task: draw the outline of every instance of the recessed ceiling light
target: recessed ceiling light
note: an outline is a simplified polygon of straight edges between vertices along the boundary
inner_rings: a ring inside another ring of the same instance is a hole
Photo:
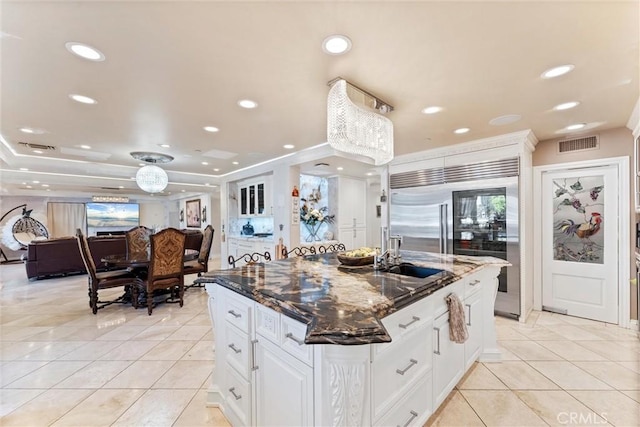
[[[374,174],[371,172],[366,173],[367,176],[371,176]]]
[[[182,189],[181,192],[185,192],[187,190]]]
[[[292,144],[286,144],[282,146],[284,147],[282,148],[288,149],[292,149],[296,147]]]
[[[333,55],[340,55],[345,53],[350,50],[352,45],[351,40],[347,36],[336,34],[337,35],[332,35],[325,38],[322,44],[322,48],[324,52]]]
[[[138,166],[144,166],[147,164],[145,163],[139,163]]]
[[[219,129],[217,127],[213,126],[206,126],[202,128],[208,132],[214,133],[219,131]]]
[[[121,185],[122,186],[117,187],[120,189],[123,189],[125,187]]]
[[[31,189],[33,187],[29,185],[26,186],[27,189]]]
[[[219,168],[215,168],[214,167],[213,171],[217,172],[221,170]]]
[[[68,42],[64,45],[70,52],[85,59],[98,62],[106,60],[104,54],[98,50],[92,47],[85,44],[74,42]]]
[[[584,128],[586,125],[586,123],[580,123],[571,125],[565,127],[566,130],[576,130]]]
[[[22,185],[26,185],[26,182],[22,182]]]
[[[497,117],[489,121],[489,124],[494,126],[510,124],[519,121],[522,117],[521,115],[515,114],[509,114],[511,115],[506,115]]]
[[[338,172],[339,171],[341,171],[345,168],[341,167],[337,167]]]
[[[87,145],[80,145],[80,148],[85,149],[91,149],[91,146]]]
[[[26,127],[19,128],[19,130],[24,133],[31,134],[41,134],[45,133],[43,130],[34,128]]]
[[[570,109],[575,107],[579,105],[580,103],[576,101],[570,101],[572,102],[568,102],[556,105],[557,106],[553,107],[553,110],[560,111]]]
[[[34,184],[38,184],[41,182],[37,180],[35,180],[31,182]]]
[[[134,180],[137,178],[134,177],[130,177],[130,180]]]
[[[69,97],[75,101],[80,103],[87,104],[97,104],[97,101],[89,97],[83,95],[75,94],[70,94]]]
[[[423,109],[420,111],[424,114],[434,114],[442,111],[443,109],[442,107],[436,106],[431,106]]]
[[[20,171],[27,171],[30,169],[26,168],[19,168]]]
[[[245,99],[238,101],[238,105],[243,108],[248,109],[252,109],[257,107],[258,106],[257,102],[251,100]]]
[[[160,147],[165,148],[169,148],[172,147],[168,144],[159,144]]]
[[[470,128],[459,128],[453,131],[455,132],[453,133],[458,134],[462,134],[466,133],[470,131]]]
[[[563,65],[552,68],[545,71],[540,75],[544,79],[548,79],[560,76],[565,74],[571,71],[575,68],[573,64],[566,64],[568,65]]]
[[[233,165],[237,165],[240,163],[236,161],[233,161],[232,163]]]
[[[33,150],[33,153],[40,154],[41,154],[44,152],[40,150]]]
[[[49,187],[49,185],[47,184],[42,184],[42,187]]]
[[[209,163],[205,161],[201,162],[202,165],[208,165]]]

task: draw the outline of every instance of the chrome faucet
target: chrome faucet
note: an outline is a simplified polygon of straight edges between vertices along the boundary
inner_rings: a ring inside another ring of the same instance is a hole
[[[399,250],[402,242],[402,236],[396,235],[389,236],[387,227],[381,227],[381,249],[379,255],[374,256],[374,269],[378,270],[385,269],[400,263],[401,259]]]

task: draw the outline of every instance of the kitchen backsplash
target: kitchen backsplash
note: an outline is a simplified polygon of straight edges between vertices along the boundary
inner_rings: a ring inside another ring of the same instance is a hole
[[[273,217],[256,217],[254,218],[240,218],[230,219],[229,230],[229,235],[233,236],[236,235],[241,235],[244,224],[245,225],[249,222],[253,228],[255,233],[273,233],[274,229],[274,225]]]

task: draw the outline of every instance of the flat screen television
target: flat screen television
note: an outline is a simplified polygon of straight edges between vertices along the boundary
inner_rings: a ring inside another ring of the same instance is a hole
[[[134,227],[139,225],[139,204],[135,203],[86,203],[86,214],[88,227],[93,227],[97,228],[106,227]]]

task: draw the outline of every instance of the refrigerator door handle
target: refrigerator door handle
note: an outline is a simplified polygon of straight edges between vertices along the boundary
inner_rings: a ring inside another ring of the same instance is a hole
[[[448,210],[448,204],[440,204],[439,207],[439,239],[440,253],[448,254],[448,226],[447,222]]]

